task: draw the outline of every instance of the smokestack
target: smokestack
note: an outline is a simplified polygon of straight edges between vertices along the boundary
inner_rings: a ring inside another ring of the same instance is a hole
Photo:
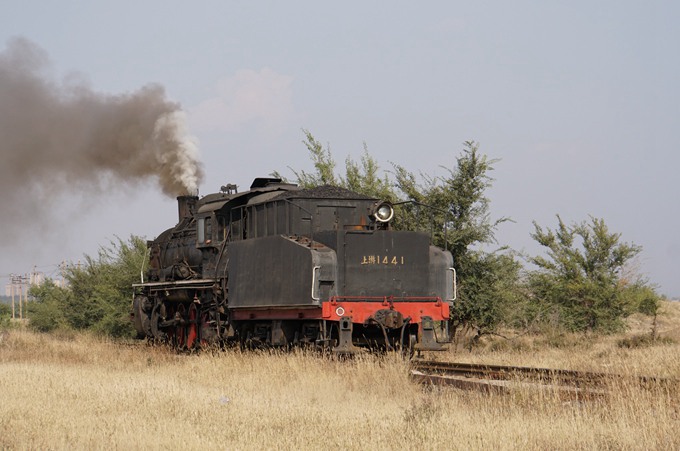
[[[183,196],[177,196],[178,205],[179,221],[180,223],[183,219],[192,217],[195,213],[198,196],[185,195]]]

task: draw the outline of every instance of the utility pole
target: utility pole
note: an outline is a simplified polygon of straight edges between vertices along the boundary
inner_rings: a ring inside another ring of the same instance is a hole
[[[16,318],[15,311],[14,283],[14,274],[10,274],[10,289],[12,301],[12,317],[13,321]]]
[[[23,279],[21,276],[19,279],[20,284],[19,285],[20,289],[19,304],[19,317],[22,321],[23,319],[23,285]]]
[[[12,318],[16,320],[15,294],[18,288],[20,289],[19,294],[19,317],[23,320],[23,300],[22,302],[23,294],[23,277],[19,275],[14,274],[10,274],[10,283],[12,298]]]
[[[28,299],[28,294],[30,287],[30,282],[31,278],[29,275],[25,275],[21,277],[21,286],[20,290],[23,297],[23,304],[21,302],[21,298],[20,301],[20,318],[23,319],[23,305],[27,303]],[[24,287],[26,288],[24,293]]]

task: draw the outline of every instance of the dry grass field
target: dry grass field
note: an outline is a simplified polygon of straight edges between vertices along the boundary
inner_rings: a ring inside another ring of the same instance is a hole
[[[490,395],[447,388],[424,388],[408,380],[408,363],[395,356],[363,356],[350,361],[338,361],[300,352],[287,354],[229,351],[180,356],[164,349],[145,346],[127,346],[79,334],[50,336],[12,329],[0,333],[0,449],[451,449],[680,449],[680,401],[678,393],[659,388],[643,389],[633,384],[622,384],[606,399],[580,402],[565,401],[549,393],[520,390],[508,395]],[[488,339],[471,352],[459,350],[434,356],[438,359],[615,372],[624,374],[680,377],[680,304],[666,304],[657,329],[666,340],[637,347],[635,341],[621,342],[649,330],[649,319],[633,318],[633,329],[624,336],[596,337],[570,336],[521,337],[514,340]]]

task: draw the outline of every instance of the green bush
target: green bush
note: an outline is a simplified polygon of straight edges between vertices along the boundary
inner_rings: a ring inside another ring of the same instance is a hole
[[[119,239],[108,247],[101,247],[97,258],[86,256],[84,265],[68,266],[64,275],[68,288],[58,287],[49,281],[38,287],[32,287],[30,293],[36,300],[28,304],[29,327],[40,332],[49,332],[61,329],[86,330],[109,336],[120,337],[134,336],[134,332],[128,316],[132,283],[137,280],[142,263],[146,256],[146,244],[141,238],[132,236],[127,243]]]
[[[621,276],[625,265],[642,251],[639,246],[620,242],[620,234],[610,232],[602,219],[592,218],[590,222],[584,222],[567,226],[558,215],[558,227],[554,230],[544,229],[534,222],[535,231],[531,236],[546,249],[546,256],[532,257],[528,260],[538,268],[530,273],[528,278],[532,302],[539,307],[538,311],[549,312],[557,317],[559,325],[571,331],[598,331],[608,333],[622,330],[625,326],[625,318],[636,311],[655,316],[658,307],[659,297],[652,288],[640,280],[630,286]]]

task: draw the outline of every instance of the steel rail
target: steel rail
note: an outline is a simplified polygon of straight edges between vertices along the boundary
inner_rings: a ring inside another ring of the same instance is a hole
[[[530,385],[536,387],[542,386],[569,392],[593,395],[603,395],[608,384],[631,381],[643,387],[665,387],[671,389],[677,389],[680,385],[680,381],[675,379],[641,376],[625,376],[617,374],[556,369],[452,362],[442,362],[419,360],[414,360],[411,364],[411,378],[422,383],[442,385],[450,385],[465,389],[476,389],[486,391],[506,391],[514,386],[525,386]]]

